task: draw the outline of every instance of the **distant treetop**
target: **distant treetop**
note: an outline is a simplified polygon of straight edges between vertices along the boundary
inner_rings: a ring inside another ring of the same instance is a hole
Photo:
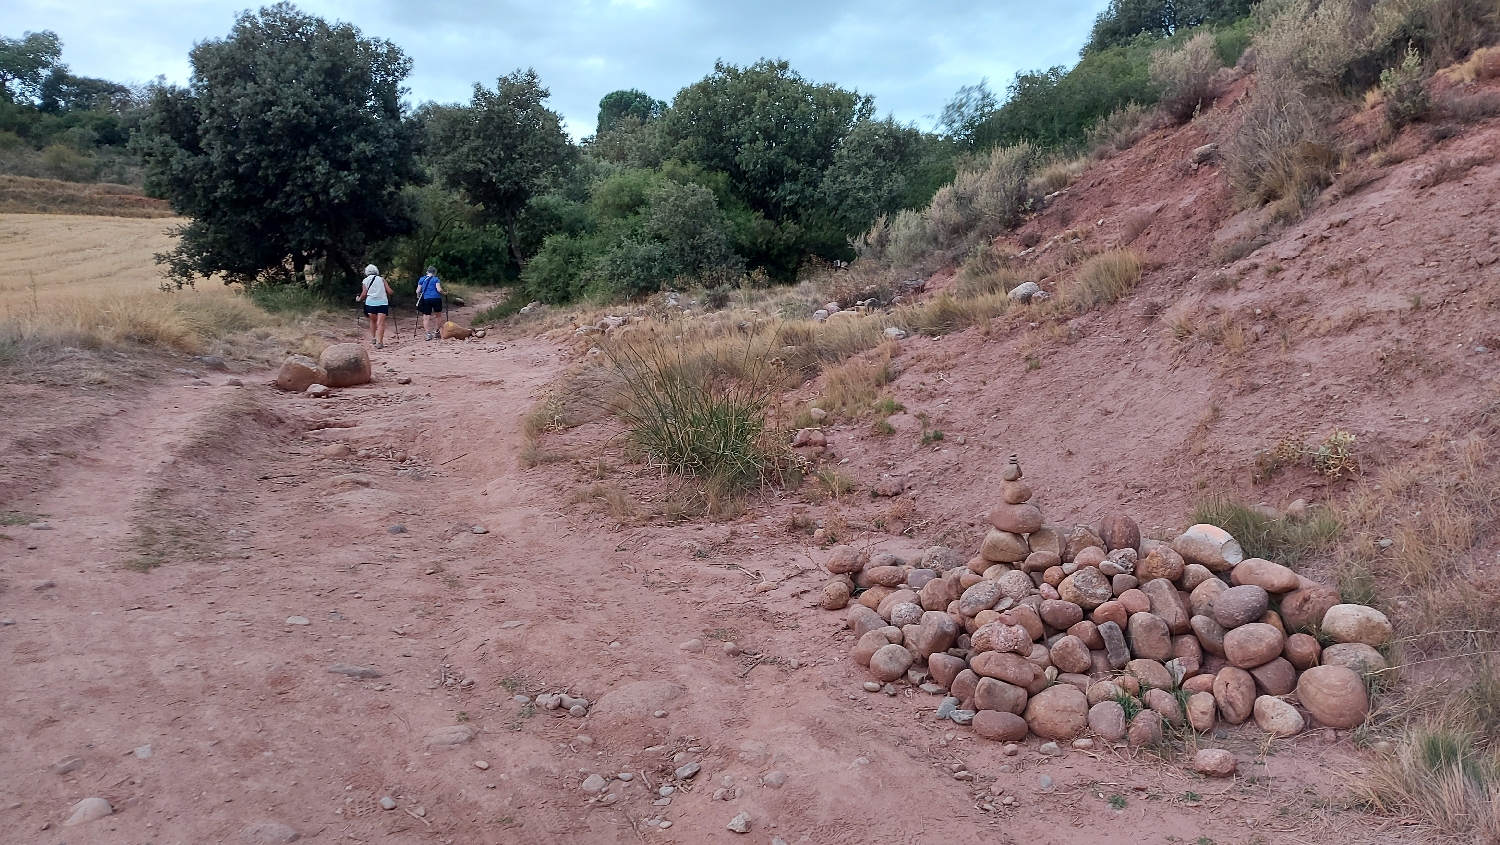
[[[635,89],[614,91],[601,98],[595,134],[602,135],[614,129],[624,117],[634,118],[642,123],[659,118],[668,106],[665,102],[654,99],[644,92]]]
[[[1083,50],[1084,54],[1127,44],[1143,33],[1158,38],[1169,37],[1181,29],[1207,24],[1231,22],[1248,15],[1254,0],[1111,0],[1109,7],[1097,17],[1089,41]]]

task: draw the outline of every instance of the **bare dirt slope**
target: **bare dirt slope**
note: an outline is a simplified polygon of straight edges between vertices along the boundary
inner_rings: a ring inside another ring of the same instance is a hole
[[[46,517],[50,530],[11,526],[0,545],[0,664],[5,681],[0,719],[0,841],[84,843],[236,841],[247,825],[275,821],[319,841],[479,843],[670,842],[904,843],[1331,842],[1396,842],[1395,833],[1341,807],[1338,775],[1358,766],[1347,743],[1312,733],[1264,752],[1253,729],[1229,738],[1243,760],[1239,779],[1211,783],[1145,756],[1133,763],[1112,751],[1043,758],[1032,741],[1017,757],[930,717],[937,698],[867,694],[836,615],[810,608],[806,591],[820,584],[805,535],[788,535],[782,517],[754,513],[731,524],[624,528],[567,502],[587,468],[583,463],[519,467],[521,415],[565,365],[557,349],[541,341],[492,339],[464,344],[411,343],[377,353],[376,382],[323,404],[261,387],[192,386],[185,377],[133,396],[115,396],[119,413],[54,458],[44,482],[4,507]],[[565,690],[593,703],[583,718],[521,706],[511,696]],[[60,829],[76,800],[104,797],[116,815]],[[580,785],[590,773],[617,774],[611,804],[590,801]],[[343,442],[366,457],[326,458],[320,450]],[[745,837],[724,828],[742,810],[753,819]],[[364,680],[328,671],[341,664],[380,672]],[[689,782],[673,776],[687,762],[703,767]],[[762,782],[772,770],[788,776],[779,790]],[[473,738],[450,748],[433,738],[468,734]],[[678,647],[694,637],[707,647],[699,654]],[[683,787],[659,806],[660,785]]]

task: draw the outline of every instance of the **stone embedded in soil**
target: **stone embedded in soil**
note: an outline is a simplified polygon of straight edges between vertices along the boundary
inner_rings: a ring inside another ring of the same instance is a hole
[[[1186,706],[1188,723],[1196,731],[1202,733],[1212,732],[1217,724],[1217,707],[1214,697],[1211,692],[1195,692],[1187,698]]]
[[[372,679],[382,677],[383,673],[373,668],[341,663],[335,663],[326,670],[331,673],[338,674],[357,679]]]
[[[466,725],[456,725],[436,729],[428,733],[425,739],[426,746],[430,748],[437,748],[452,747],[466,743],[474,738],[475,734],[474,729]]]
[[[596,795],[604,791],[608,788],[608,781],[597,773],[589,775],[583,782],[581,787],[584,792],[591,795]]]
[[[726,826],[729,830],[738,834],[745,834],[749,832],[751,828],[751,818],[749,814],[745,812],[741,812],[728,822]]]
[[[694,638],[679,644],[678,646],[679,650],[691,653],[701,653],[704,647],[701,640]]]
[[[786,783],[788,776],[783,772],[779,770],[772,770],[764,775],[761,779],[761,783],[766,787],[772,789],[779,789]]]
[[[64,775],[82,768],[84,764],[82,757],[72,756],[59,761],[50,767],[50,771],[57,775]]]
[[[989,710],[979,710],[974,715],[971,724],[976,734],[986,739],[999,742],[1018,742],[1024,740],[1029,730],[1028,725],[1024,718],[1012,712]]]
[[[675,772],[676,779],[680,781],[690,779],[696,776],[701,770],[701,765],[696,762],[690,762],[679,767]]]
[[[1126,735],[1127,728],[1124,708],[1119,702],[1108,700],[1093,705],[1088,712],[1088,721],[1090,729],[1101,738],[1111,742],[1118,741]]]
[[[1237,725],[1250,717],[1256,706],[1256,678],[1244,669],[1235,668],[1235,666],[1224,666],[1214,677],[1214,700],[1220,708],[1220,713],[1230,725]]]
[[[380,806],[387,811],[395,810],[397,806],[395,799],[390,796],[385,796],[380,799]]]
[[[296,626],[305,626],[310,625],[310,620],[301,616],[291,616],[286,619],[286,624]]]
[[[299,393],[305,391],[310,385],[326,383],[328,376],[327,371],[320,366],[318,362],[307,356],[293,355],[286,360],[279,370],[275,382],[276,387],[282,390]]]
[[[300,832],[285,824],[277,822],[259,822],[250,824],[240,830],[240,839],[253,845],[288,845],[301,839]]]
[[[1310,632],[1320,628],[1327,611],[1340,603],[1340,594],[1335,588],[1309,581],[1303,583],[1301,587],[1282,596],[1279,605],[1279,611],[1287,629],[1294,632],[1301,631]]]
[[[902,677],[911,666],[913,662],[913,657],[910,651],[903,646],[894,644],[889,644],[873,653],[870,662],[871,674],[879,680],[886,682],[892,682]]]
[[[93,821],[113,814],[114,810],[107,800],[99,797],[87,797],[74,804],[69,818],[63,822],[63,826],[69,827]]]
[[[1072,685],[1059,685],[1050,687],[1031,697],[1026,707],[1025,718],[1032,732],[1043,738],[1058,740],[1071,740],[1087,729],[1089,705],[1085,694]]]
[[[837,610],[846,607],[852,595],[852,589],[847,582],[840,580],[834,580],[825,585],[820,602],[822,608],[828,610]]]
[[[1231,777],[1236,772],[1237,760],[1231,752],[1221,749],[1200,749],[1194,756],[1191,763],[1192,770],[1207,777],[1218,778]]]
[[[1253,714],[1258,728],[1275,737],[1290,737],[1299,733],[1305,728],[1305,721],[1295,707],[1279,698],[1264,695],[1256,698],[1253,707]]]
[[[1297,684],[1298,700],[1320,724],[1337,729],[1350,729],[1362,724],[1368,715],[1369,701],[1367,688],[1359,673],[1345,666],[1324,665],[1311,668],[1303,673]]]
[[[1163,741],[1163,718],[1157,711],[1146,709],[1141,711],[1131,720],[1127,733],[1128,742],[1132,747],[1151,746],[1160,745]]]
[[[1389,643],[1393,635],[1392,625],[1384,614],[1374,608],[1355,604],[1340,604],[1329,608],[1322,618],[1321,629],[1323,633],[1339,643],[1361,643],[1374,647]]]
[[[1231,583],[1237,586],[1252,585],[1261,587],[1270,593],[1286,593],[1297,589],[1300,585],[1301,578],[1288,567],[1268,560],[1257,558],[1247,558],[1235,566],[1231,573]]]
[[[1164,689],[1153,688],[1146,690],[1142,697],[1142,701],[1145,706],[1158,713],[1168,722],[1174,725],[1180,725],[1183,721],[1183,714],[1179,703],[1174,695]]]

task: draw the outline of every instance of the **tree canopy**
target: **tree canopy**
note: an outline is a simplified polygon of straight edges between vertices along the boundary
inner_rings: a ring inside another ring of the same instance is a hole
[[[302,276],[307,265],[322,261],[324,285],[333,285],[335,268],[351,281],[357,274],[354,268],[371,243],[408,231],[411,224],[401,200],[402,187],[416,178],[412,133],[402,120],[401,87],[411,61],[390,41],[364,38],[354,25],[327,22],[283,3],[239,16],[228,39],[202,42],[191,51],[192,78],[188,86],[157,88],[138,140],[152,183],[181,215],[191,217],[175,250],[161,257],[177,281],[222,274],[226,281],[252,282],[276,275]]]
[[[500,77],[493,91],[477,83],[469,106],[433,108],[428,119],[428,154],[435,170],[450,188],[463,191],[470,201],[479,205],[484,215],[504,227],[510,238],[511,255],[519,267],[527,261],[517,237],[520,219],[532,199],[575,158],[575,150],[562,128],[560,116],[543,105],[549,94],[532,69]]]
[[[0,96],[7,102],[30,102],[37,98],[43,81],[49,71],[58,65],[61,55],[61,42],[56,33],[49,31],[27,32],[19,39],[0,36]]]
[[[658,100],[639,90],[632,89],[615,91],[605,95],[600,102],[595,135],[602,135],[616,129],[622,119],[627,118],[643,123],[659,118],[668,106],[665,102]]]
[[[1227,23],[1247,16],[1255,0],[1111,0],[1110,5],[1096,18],[1089,41],[1083,50],[1085,54],[1128,44],[1142,33],[1157,38],[1171,37],[1180,30],[1207,24]]]

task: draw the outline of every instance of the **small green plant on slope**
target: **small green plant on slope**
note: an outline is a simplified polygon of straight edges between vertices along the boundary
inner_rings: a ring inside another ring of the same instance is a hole
[[[1413,46],[1409,45],[1401,65],[1381,71],[1380,88],[1386,99],[1386,120],[1394,130],[1420,120],[1427,114],[1431,106],[1430,97],[1425,86],[1422,56]]]

